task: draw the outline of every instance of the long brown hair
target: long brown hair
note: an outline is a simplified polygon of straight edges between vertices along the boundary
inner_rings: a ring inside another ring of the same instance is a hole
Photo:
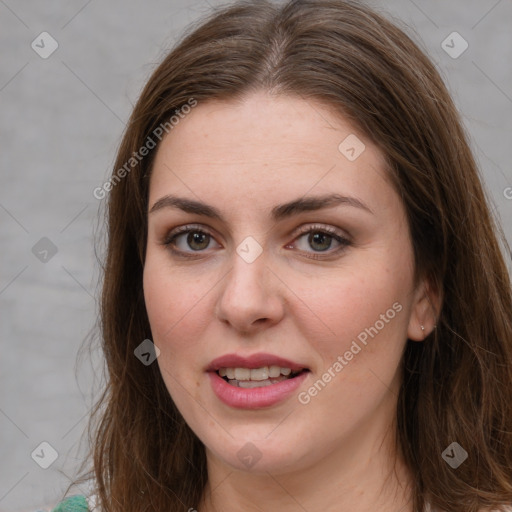
[[[93,470],[102,509],[109,512],[142,512],[146,510],[186,511],[198,506],[207,479],[205,449],[177,410],[163,382],[157,363],[146,367],[134,355],[135,348],[151,334],[143,297],[142,280],[147,231],[148,183],[156,147],[145,157],[126,165],[155,131],[187,103],[236,98],[260,89],[322,102],[348,119],[381,149],[387,160],[390,175],[407,213],[414,251],[417,276],[425,276],[444,298],[435,329],[422,344],[408,341],[403,358],[403,382],[397,407],[397,440],[413,476],[414,510],[423,511],[427,502],[441,510],[467,512],[512,503],[512,303],[510,279],[499,244],[499,229],[489,210],[476,165],[457,111],[437,70],[421,50],[401,29],[359,2],[336,0],[292,1],[279,5],[253,0],[217,9],[182,39],[152,74],[134,109],[118,152],[108,198],[108,239],[101,308],[101,339],[106,362],[107,386],[91,418]],[[468,460],[454,470],[443,460],[442,451],[455,441],[468,453]]]

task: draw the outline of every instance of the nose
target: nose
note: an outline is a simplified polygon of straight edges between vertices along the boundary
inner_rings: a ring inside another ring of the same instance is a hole
[[[223,285],[216,306],[216,316],[222,322],[228,324],[239,332],[246,334],[254,333],[278,323],[282,317],[284,312],[283,290],[284,284],[268,266],[265,250],[257,259],[250,263],[244,260],[238,253],[234,252],[232,269],[226,274],[225,278],[221,281]]]

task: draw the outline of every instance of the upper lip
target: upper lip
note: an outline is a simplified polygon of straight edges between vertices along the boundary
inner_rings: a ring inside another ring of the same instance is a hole
[[[289,368],[293,371],[299,371],[307,368],[306,366],[275,355],[263,353],[257,353],[245,357],[237,354],[227,354],[214,359],[207,368],[206,371],[217,371],[221,368],[245,368],[254,369],[269,366],[278,366],[284,368]]]

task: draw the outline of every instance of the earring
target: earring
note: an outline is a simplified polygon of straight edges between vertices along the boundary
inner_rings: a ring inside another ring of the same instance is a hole
[[[425,327],[422,325],[420,326],[422,331],[424,332],[425,331]]]

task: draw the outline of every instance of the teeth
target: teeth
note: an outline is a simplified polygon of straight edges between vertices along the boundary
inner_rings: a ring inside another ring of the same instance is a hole
[[[250,371],[250,379],[253,381],[260,381],[267,380],[269,376],[269,368],[267,367],[262,367],[264,368],[252,369]]]
[[[272,384],[270,380],[265,380],[263,381],[240,381],[238,382],[238,386],[244,388],[249,388],[264,387]]]
[[[251,374],[251,370],[247,368],[235,368],[234,371],[234,375],[236,380],[250,380]]]
[[[281,368],[278,366],[270,366],[269,369],[269,377],[274,378],[279,377],[279,376],[281,373]]]
[[[240,387],[248,389],[251,388],[255,388],[264,387],[281,382],[284,380],[287,380],[287,377],[281,375],[277,378],[273,379],[268,379],[260,381],[256,381],[248,380],[247,381],[229,380],[229,384],[230,384],[236,387]]]
[[[257,369],[241,368],[219,368],[219,375],[222,377],[226,377],[230,381],[232,380],[250,382],[260,382],[278,378],[282,376],[288,377],[292,373],[292,369],[276,366],[265,366]],[[255,386],[247,386],[251,388]]]

